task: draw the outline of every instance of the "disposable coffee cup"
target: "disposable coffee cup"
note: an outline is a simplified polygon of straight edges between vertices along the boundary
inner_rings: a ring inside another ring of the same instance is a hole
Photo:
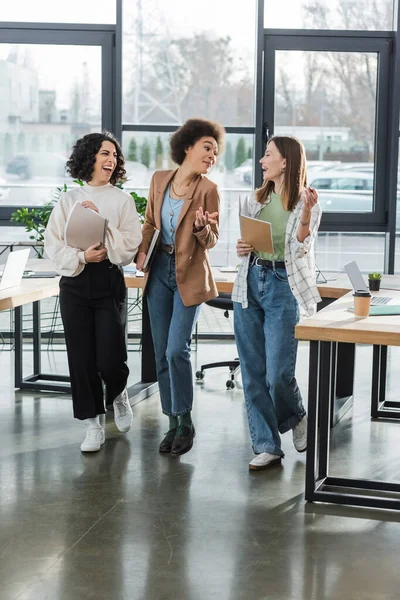
[[[370,305],[371,301],[371,295],[369,291],[360,290],[356,290],[353,295],[354,299],[354,313],[356,317],[365,317],[369,316]]]

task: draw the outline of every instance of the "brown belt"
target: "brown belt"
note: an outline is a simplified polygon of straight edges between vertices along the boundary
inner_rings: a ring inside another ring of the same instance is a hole
[[[174,253],[175,250],[174,245],[161,244],[158,246],[158,250],[161,251],[165,252],[170,255]]]

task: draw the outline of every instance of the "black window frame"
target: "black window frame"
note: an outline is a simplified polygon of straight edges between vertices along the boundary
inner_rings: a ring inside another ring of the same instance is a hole
[[[264,79],[262,109],[264,127],[261,135],[265,137],[273,134],[275,103],[275,52],[279,51],[364,52],[376,54],[378,59],[375,124],[375,155],[374,199],[373,210],[369,213],[336,212],[323,214],[320,231],[385,232],[389,231],[389,198],[390,176],[388,170],[390,151],[390,126],[391,102],[392,78],[395,56],[393,43],[395,36],[395,32],[374,32],[322,30],[273,30],[265,29],[263,43],[265,79]],[[261,176],[256,174],[256,184]]]

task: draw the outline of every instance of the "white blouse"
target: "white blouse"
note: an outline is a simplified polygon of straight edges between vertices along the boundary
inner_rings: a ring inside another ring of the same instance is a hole
[[[91,200],[99,210],[99,214],[108,220],[108,225],[105,240],[105,244],[110,262],[117,265],[126,265],[131,263],[135,256],[142,239],[141,227],[134,200],[130,195],[109,183],[103,186],[91,186],[86,183],[84,185],[66,192],[62,193],[51,214],[45,233],[44,245],[46,254],[53,261],[56,271],[61,275],[71,277],[79,275],[85,267],[84,251],[65,245],[64,238],[65,225],[70,212],[76,201],[82,202]]]

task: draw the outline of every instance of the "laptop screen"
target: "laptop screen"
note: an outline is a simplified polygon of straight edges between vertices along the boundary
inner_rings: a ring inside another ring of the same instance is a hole
[[[368,290],[367,286],[364,280],[360,270],[356,262],[352,261],[344,266],[352,285],[355,290]]]

